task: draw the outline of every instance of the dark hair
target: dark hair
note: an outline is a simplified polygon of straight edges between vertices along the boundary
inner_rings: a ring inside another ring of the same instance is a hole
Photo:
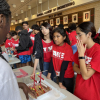
[[[76,30],[76,24],[72,22],[68,24],[68,28],[71,30]]]
[[[56,28],[53,30],[53,34],[56,32],[60,33],[64,38],[66,35],[66,39],[63,41],[69,44],[70,46],[70,41],[67,34],[66,33],[65,29],[61,28]]]
[[[40,31],[40,27],[38,25],[34,24],[34,26],[33,24],[31,28],[35,30]]]
[[[64,25],[63,24],[59,24],[58,27],[60,28],[64,28]]]
[[[65,28],[65,29],[69,34],[69,28]]]
[[[22,30],[24,29],[20,26],[17,26],[15,29],[15,31]]]
[[[12,32],[10,31],[7,33],[12,36]]]
[[[28,23],[29,22],[25,21],[21,23],[23,24],[21,25],[26,24],[28,25]]]
[[[45,22],[43,23],[42,23],[40,27],[44,26],[45,28],[49,29],[49,32],[51,33],[49,33],[51,41],[53,39],[52,36],[52,27],[49,23]],[[44,36],[41,32],[41,36],[44,41]]]
[[[17,35],[17,32],[15,31],[11,31],[11,36],[13,36]]]
[[[5,1],[7,0],[0,0],[0,14],[3,14],[6,18],[8,22],[9,17],[11,17],[11,13],[9,4]]]
[[[79,25],[78,26],[79,29],[86,34],[88,34],[90,31],[92,34],[91,38],[92,38],[94,42],[99,43],[98,39],[99,40],[97,37],[96,39],[94,38],[96,35],[96,30],[94,24],[91,22],[84,22]]]

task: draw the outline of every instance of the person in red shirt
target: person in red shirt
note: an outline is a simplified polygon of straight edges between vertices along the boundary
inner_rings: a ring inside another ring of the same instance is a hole
[[[12,32],[12,39],[13,37],[11,49],[12,50],[16,49],[14,48],[17,47],[19,46],[19,38],[17,34],[17,32],[13,31]],[[14,51],[14,55],[17,55],[18,58],[18,54],[17,51]]]
[[[69,33],[70,31],[69,37],[72,49],[73,49],[73,53],[74,55],[77,50],[76,43],[77,43],[76,36],[77,35],[76,32],[76,24],[72,22],[71,23],[70,22],[68,26],[69,30]]]
[[[74,63],[75,61],[73,68],[76,73],[77,71],[76,84],[74,94],[78,97],[83,100],[100,100],[100,60],[99,62],[100,56],[100,45],[94,42],[97,40],[95,39],[94,38],[96,34],[96,30],[93,23],[91,22],[85,22],[81,24],[77,27],[76,32],[77,32],[77,36],[76,36],[78,40],[77,42],[77,46],[78,52],[75,53],[74,58]]]
[[[47,76],[48,72],[49,65],[51,58],[52,51],[53,41],[52,39],[52,35],[51,31],[52,33],[52,28],[49,23],[45,22],[46,23],[41,24],[41,31],[42,31],[41,35],[42,41],[43,55],[43,71],[42,69],[40,70],[44,72],[43,73],[43,75]],[[36,67],[38,65],[34,65],[33,74],[35,73]],[[52,79],[53,80],[54,75],[55,77],[55,73],[53,70],[52,74],[53,72],[52,76],[53,74]],[[38,53],[39,52],[42,50],[38,48],[37,55]]]
[[[59,80],[59,87],[63,89],[66,89],[72,93],[73,93],[73,81],[74,73],[72,65],[72,61],[73,53],[72,49],[70,45],[70,42],[65,30],[60,28],[56,28],[55,30],[54,28],[53,35],[53,39],[55,43],[53,46],[52,53],[52,58],[50,63],[49,72],[47,76],[48,79],[50,79],[51,75],[51,73],[54,67],[55,73],[56,71],[56,76],[58,76]]]
[[[7,39],[5,43],[5,48],[11,48],[11,46],[12,42],[11,44],[12,40],[11,32],[9,32],[6,37],[7,37]]]

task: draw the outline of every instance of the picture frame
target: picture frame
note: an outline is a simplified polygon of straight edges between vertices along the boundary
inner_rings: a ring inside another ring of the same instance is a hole
[[[64,16],[63,19],[63,24],[68,24],[68,16]]]
[[[56,25],[59,25],[60,23],[60,18],[56,18]]]
[[[74,23],[78,23],[78,14],[72,14],[72,22]]]
[[[87,12],[83,12],[83,22],[91,21],[90,20],[90,11],[85,11]]]
[[[53,26],[54,26],[54,24],[53,19],[50,19],[50,25]]]
[[[68,26],[64,26],[64,30],[66,28],[68,28]]]

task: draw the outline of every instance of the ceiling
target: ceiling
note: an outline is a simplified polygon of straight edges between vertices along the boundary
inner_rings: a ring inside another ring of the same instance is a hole
[[[10,10],[11,10],[13,16],[15,16],[16,12],[17,14],[21,14],[21,10],[25,11],[24,12],[28,11],[28,7],[30,4],[31,8],[31,9],[37,6],[37,3],[39,6],[39,0],[24,0],[24,2],[21,2],[21,0],[6,0],[10,6]],[[42,3],[46,2],[48,0],[42,0]],[[16,6],[14,9],[13,4],[17,5]]]

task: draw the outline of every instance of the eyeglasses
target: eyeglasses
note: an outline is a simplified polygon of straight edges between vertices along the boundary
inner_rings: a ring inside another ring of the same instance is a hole
[[[76,39],[78,39],[84,34],[78,34],[74,37],[76,37]]]

